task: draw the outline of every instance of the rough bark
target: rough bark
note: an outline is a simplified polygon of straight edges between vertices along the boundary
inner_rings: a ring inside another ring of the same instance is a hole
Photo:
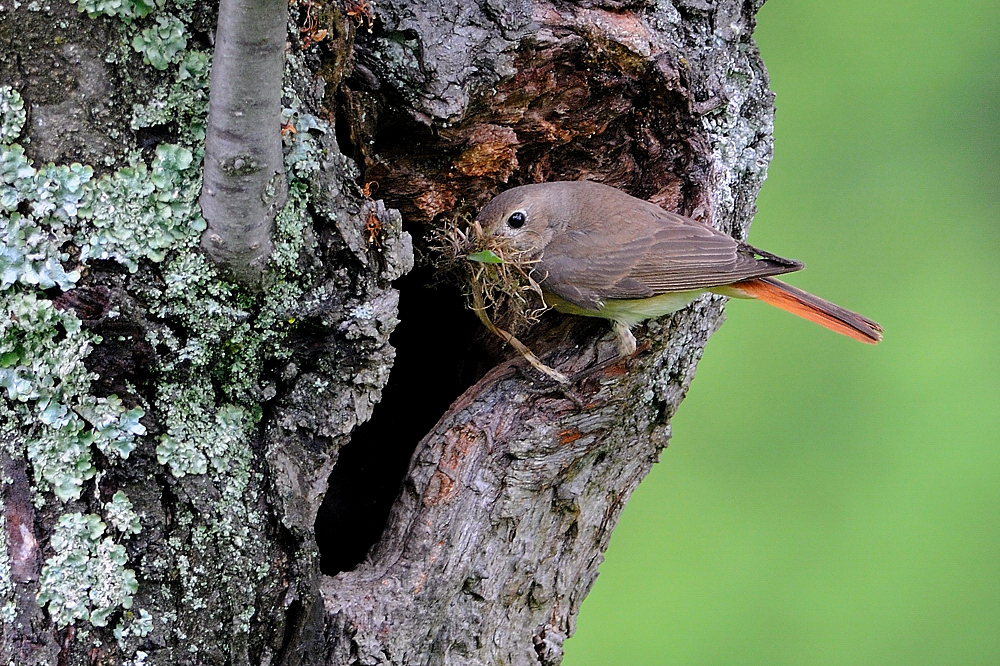
[[[201,243],[207,254],[228,268],[238,279],[253,283],[260,280],[264,265],[273,248],[271,236],[275,216],[285,203],[287,190],[281,143],[281,100],[287,21],[287,0],[220,0],[211,78],[210,106],[205,147],[204,187],[200,201],[208,227]]]
[[[412,117],[429,128],[422,139],[401,146],[390,139],[360,148],[367,170],[406,217],[431,223],[457,209],[475,210],[506,184],[581,178],[598,179],[743,236],[771,153],[772,108],[766,73],[750,38],[757,6],[743,2],[454,3],[398,1],[379,6],[385,32],[359,46],[359,62],[412,108]],[[706,339],[721,320],[721,299],[706,297],[687,310],[648,327],[641,337],[649,347],[634,363],[615,363],[586,377],[569,395],[530,379],[510,365],[498,367],[463,395],[419,444],[384,535],[361,566],[323,581],[329,664],[557,664],[624,504],[668,441],[670,420],[686,391]],[[612,339],[600,325],[567,320],[532,345],[549,353],[545,361],[565,373],[580,372],[615,354]],[[364,107],[364,95],[348,89],[346,102]]]
[[[386,0],[375,5],[372,24],[364,2],[295,4],[283,95],[300,136],[286,134],[284,152],[292,188],[270,265],[278,276],[253,293],[199,269],[197,211],[177,208],[200,156],[194,143],[204,112],[204,91],[189,82],[212,27],[210,3],[91,19],[54,0],[49,9],[6,8],[0,30],[0,81],[22,93],[29,118],[20,141],[36,164],[93,164],[95,176],[122,174],[135,150],[159,184],[133,213],[161,210],[156,220],[180,240],[136,254],[91,240],[105,233],[92,217],[38,218],[62,242],[62,266],[82,273],[45,288],[27,279],[0,288],[0,298],[48,301],[94,338],[81,344],[93,398],[120,397],[126,408],[142,408],[144,430],[127,460],[89,445],[93,470],[71,478],[82,485],[58,498],[43,486],[36,439],[44,429],[35,399],[2,408],[4,534],[9,585],[0,584],[4,629],[0,657],[21,664],[557,664],[624,504],[662,450],[706,339],[721,322],[723,298],[711,297],[637,332],[642,353],[628,362],[613,362],[615,339],[604,323],[548,315],[527,340],[549,365],[581,377],[570,392],[552,386],[511,358],[483,337],[463,339],[440,352],[408,351],[441,360],[430,373],[403,376],[402,395],[432,391],[462,362],[472,378],[430,431],[400,445],[392,434],[370,446],[401,449],[410,462],[384,531],[364,560],[330,577],[321,573],[317,537],[330,549],[352,536],[316,516],[343,449],[371,415],[391,374],[399,297],[391,283],[412,267],[411,233],[422,257],[431,232],[450,219],[472,213],[502,188],[540,180],[593,178],[744,236],[770,155],[772,107],[765,71],[750,37],[759,3],[725,0],[535,2]],[[130,606],[111,606],[104,625],[57,621],[42,590],[45,566],[57,561],[59,521],[69,514],[102,518],[138,581]],[[187,27],[187,46],[161,74],[142,63],[156,57],[142,31],[167,25],[170,11]],[[138,534],[117,533],[109,506],[118,490],[127,495],[142,525]],[[425,317],[442,338],[467,315],[457,306]],[[373,418],[398,425],[419,421],[402,400]],[[429,308],[455,290],[407,282]],[[186,443],[204,448],[204,469],[175,455]],[[50,344],[64,346],[73,331],[56,327]],[[148,632],[140,633],[139,610],[153,616]],[[178,110],[170,120],[156,114],[160,102]],[[407,280],[434,281],[425,266]],[[28,215],[36,200],[24,199],[17,210]],[[58,117],[61,139],[46,129]],[[242,417],[243,430],[221,427]],[[172,158],[178,173],[160,174]]]

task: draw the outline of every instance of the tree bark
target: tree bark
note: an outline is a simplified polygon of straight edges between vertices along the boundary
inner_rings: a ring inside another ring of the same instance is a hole
[[[53,0],[48,8],[6,7],[0,29],[0,83],[23,96],[24,129],[16,128],[18,98],[0,89],[0,203],[3,207],[0,355],[3,530],[0,567],[1,658],[20,664],[557,664],[625,502],[659,455],[709,334],[721,324],[723,299],[712,295],[639,331],[640,355],[617,361],[614,337],[603,323],[547,314],[525,339],[547,364],[579,378],[570,391],[552,385],[469,326],[453,285],[439,284],[427,258],[434,229],[474,212],[500,190],[526,182],[583,178],[600,180],[743,237],[770,157],[773,107],[765,70],[751,38],[758,3],[730,0],[536,2],[419,0],[293,4],[282,99],[288,203],[275,220],[267,279],[259,291],[226,282],[197,251],[204,224],[197,211],[207,94],[211,4],[80,1],[77,7]],[[376,492],[345,473],[352,437],[381,466],[402,468],[384,484],[390,517],[363,514],[378,538],[362,541],[335,518]],[[390,345],[400,305],[413,294],[421,301]],[[328,555],[353,549],[368,555],[321,566]],[[423,393],[451,405],[415,412]],[[411,355],[428,362],[422,371],[407,370]],[[460,389],[438,389],[452,377],[466,378]]]
[[[414,143],[359,145],[362,162],[388,200],[409,218],[433,225],[457,209],[473,211],[508,184],[590,177],[744,236],[771,152],[772,104],[765,70],[750,38],[758,5],[742,2],[614,2],[469,4],[407,1],[379,5],[383,32],[358,44],[358,65],[406,101],[416,122],[430,129]],[[644,352],[633,362],[614,363],[588,376],[569,394],[515,370],[516,360],[495,368],[457,400],[417,447],[384,535],[361,565],[323,581],[327,664],[558,664],[624,504],[669,440],[670,420],[686,391],[707,336],[721,323],[721,298],[705,297],[690,308],[646,327]],[[568,375],[599,366],[615,354],[613,337],[600,325],[561,319],[531,344],[547,363]],[[365,95],[346,90],[347,108],[365,108]]]

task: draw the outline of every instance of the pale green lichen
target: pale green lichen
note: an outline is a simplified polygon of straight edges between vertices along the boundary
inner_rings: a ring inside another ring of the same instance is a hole
[[[37,170],[31,188],[26,194],[26,200],[31,202],[31,213],[37,219],[55,218],[52,221],[69,222],[75,218],[82,201],[88,194],[88,185],[93,174],[92,168],[75,163],[68,166],[64,165],[57,166],[50,163]]]
[[[163,359],[161,368],[168,372],[186,366],[209,369],[228,350],[241,347],[249,327],[250,312],[240,307],[233,285],[222,281],[211,264],[201,254],[182,254],[168,262],[163,271],[166,287],[154,297],[151,311],[162,319],[176,319],[192,332],[181,346],[171,335],[155,341],[164,344],[172,351],[171,359]],[[155,330],[150,333],[157,337],[160,332]]]
[[[188,474],[203,474],[207,472],[210,464],[216,472],[227,472],[231,456],[235,450],[245,444],[250,418],[245,409],[236,405],[226,404],[216,408],[211,384],[206,378],[183,386],[170,384],[161,387],[158,407],[164,412],[166,433],[160,437],[156,452],[160,464],[168,465],[173,475],[179,478]]]
[[[112,496],[112,500],[104,504],[104,517],[125,539],[141,532],[141,525],[139,517],[134,511],[131,502],[125,493],[119,490]]]
[[[0,216],[0,291],[4,291],[16,283],[45,289],[56,287],[66,290],[71,289],[80,276],[78,270],[66,271],[63,265],[70,257],[60,249],[52,239],[66,236],[37,224],[31,217],[24,217],[15,212],[5,220]]]
[[[150,159],[135,151],[125,166],[96,179],[87,165],[33,167],[15,141],[23,127],[14,110],[2,116],[6,133],[0,135],[0,338],[0,428],[14,428],[25,442],[38,491],[52,490],[61,500],[78,499],[96,473],[92,452],[96,446],[111,460],[128,457],[144,433],[141,408],[127,409],[115,395],[100,399],[88,395],[92,379],[82,362],[100,339],[82,330],[74,313],[57,311],[39,288],[72,289],[86,263],[98,259],[115,261],[135,273],[143,261],[162,262],[163,284],[132,284],[148,306],[148,339],[159,348],[154,407],[163,433],[156,441],[157,459],[177,477],[212,472],[218,495],[204,516],[177,515],[176,528],[191,538],[168,541],[174,553],[192,553],[190,565],[184,556],[144,560],[143,568],[177,570],[187,609],[206,608],[221,583],[232,597],[234,630],[248,633],[254,610],[255,584],[265,579],[270,569],[258,559],[256,536],[267,524],[255,507],[251,438],[263,402],[275,396],[276,387],[263,381],[265,364],[291,355],[285,339],[300,308],[312,268],[302,263],[311,243],[307,180],[317,173],[323,152],[317,137],[330,128],[319,119],[295,110],[301,106],[295,98],[285,115],[297,131],[286,136],[286,163],[291,181],[288,206],[277,217],[267,290],[251,295],[220,279],[213,266],[194,250],[205,227],[197,202],[201,184],[201,153],[208,103],[209,56],[188,48],[183,22],[190,19],[191,3],[174,3],[170,14],[148,19],[144,31],[131,27],[132,45],[156,69],[176,68],[172,82],[161,85],[147,102],[133,107],[132,128],[176,124],[175,143],[160,143]],[[129,611],[137,584],[123,548],[105,533],[112,527],[119,542],[142,529],[128,497],[121,490],[102,506],[104,518],[76,513],[60,517],[41,579],[39,599],[60,626],[82,619],[103,627],[120,608],[124,610],[114,632],[121,648],[134,650],[153,627],[150,613]],[[161,5],[154,0],[77,0],[82,11],[128,19],[145,16]],[[230,555],[217,565],[222,578],[208,575],[201,562],[221,549]],[[0,98],[13,110],[16,92],[0,90]],[[136,651],[131,662],[142,665],[146,654]],[[179,618],[167,613],[156,621],[175,623]],[[26,311],[23,319],[8,315],[16,308]],[[51,381],[56,367],[63,369],[59,382]]]
[[[69,289],[80,275],[75,271],[65,271],[60,264],[70,258],[60,247],[71,238],[80,248],[80,262],[93,258],[117,260],[134,272],[140,260],[162,261],[170,248],[195,245],[206,226],[197,206],[200,184],[196,162],[201,161],[187,148],[169,143],[157,146],[150,169],[135,153],[129,166],[94,181],[92,167],[75,164],[68,166],[47,165],[36,171],[24,156],[20,145],[0,146],[0,206],[9,216],[0,220],[0,289],[17,281],[30,285]],[[23,203],[30,203],[32,215],[25,217],[14,211]]]
[[[31,214],[39,218],[54,217],[57,221],[64,222],[75,217],[78,206],[86,194],[86,185],[92,175],[92,169],[78,164],[67,166],[57,166],[50,164],[37,171],[25,156],[23,148],[17,144],[0,144],[0,181],[2,185],[0,192],[0,204],[7,213],[16,210],[22,202],[30,202]]]
[[[93,477],[96,471],[91,461],[91,446],[95,444],[107,455],[115,454],[124,460],[134,447],[134,437],[145,433],[145,429],[137,420],[144,414],[140,408],[124,411],[116,395],[105,399],[82,395],[73,412],[65,405],[55,401],[48,402],[38,415],[39,428],[36,437],[27,441],[28,455],[34,466],[40,489],[50,486],[55,495],[64,501],[78,499],[81,493],[83,482]],[[99,413],[105,424],[104,428],[85,421],[87,414]]]
[[[175,16],[167,14],[156,17],[156,25],[145,29],[133,38],[132,45],[135,50],[143,54],[144,62],[159,70],[165,70],[172,63],[177,62],[181,59],[180,55],[187,46],[187,40],[184,23]]]
[[[78,396],[87,394],[92,376],[80,362],[90,351],[94,336],[81,330],[80,322],[73,314],[56,309],[50,301],[40,298],[33,293],[11,292],[0,298],[0,387],[5,389],[9,400],[20,403],[33,401],[54,421],[57,417],[49,404],[67,404]]]
[[[97,259],[114,259],[133,272],[137,270],[139,260],[163,261],[168,250],[196,245],[201,232],[207,227],[196,204],[200,188],[194,156],[186,147],[162,143],[157,149],[149,170],[138,155],[133,156],[131,165],[98,180],[78,210],[78,216],[89,224],[81,226],[73,238],[81,249],[80,260]]]
[[[286,127],[289,122],[296,131],[285,133],[285,142],[289,149],[285,155],[284,160],[287,172],[302,180],[307,180],[319,171],[321,151],[312,132],[325,133],[328,126],[314,116],[285,107],[282,114],[282,120]]]
[[[264,363],[270,360],[287,358],[291,351],[282,343],[291,327],[304,290],[299,282],[291,280],[275,281],[262,297],[250,297],[220,279],[214,267],[201,254],[181,254],[167,263],[163,272],[166,288],[151,296],[151,311],[159,318],[181,322],[190,334],[181,342],[166,329],[151,329],[147,338],[152,345],[163,345],[172,352],[161,361],[161,369],[169,372],[183,368],[199,369],[217,381],[219,387],[228,399],[250,405],[274,397],[274,386],[260,384]],[[278,227],[289,234],[275,234],[276,253],[272,255],[286,267],[293,266],[304,241],[291,238],[292,229],[302,231],[306,211],[304,193],[293,185],[290,194],[290,203],[279,216]]]
[[[143,18],[156,9],[164,7],[164,0],[70,0],[70,2],[78,5],[78,11],[88,13],[89,18],[95,18],[100,15],[117,16],[127,23],[133,18]]]
[[[91,459],[91,440],[83,422],[73,417],[64,406],[53,403],[64,412],[57,421],[46,421],[44,413],[40,416],[41,429],[37,436],[27,442],[27,454],[33,465],[38,491],[51,490],[59,499],[66,501],[80,499],[83,483],[97,474]]]
[[[120,608],[129,609],[132,605],[132,595],[138,590],[134,571],[125,567],[127,560],[125,548],[104,535],[107,525],[95,514],[67,513],[59,518],[50,542],[53,553],[42,566],[38,604],[48,606],[48,612],[57,626],[62,627],[81,619],[98,626],[106,626],[109,616]]]
[[[214,472],[220,495],[211,508],[211,525],[192,525],[192,543],[178,545],[205,555],[222,547],[233,557],[218,565],[226,572],[222,584],[233,590],[235,630],[247,633],[254,603],[254,590],[246,585],[257,534],[266,525],[263,517],[249,508],[253,454],[248,437],[261,413],[257,401],[273,394],[273,387],[260,387],[263,359],[289,353],[283,346],[271,352],[267,345],[283,338],[284,331],[262,330],[292,308],[303,287],[286,281],[265,298],[244,294],[220,279],[195,248],[205,227],[198,206],[201,154],[208,99],[209,57],[188,50],[182,22],[191,13],[182,8],[178,17],[163,15],[131,42],[157,70],[177,66],[173,83],[161,87],[146,104],[134,107],[133,128],[177,123],[177,143],[161,143],[147,163],[137,150],[125,167],[96,179],[86,165],[34,167],[14,141],[21,132],[16,93],[4,91],[3,134],[0,138],[0,390],[0,428],[16,433],[24,442],[36,485],[36,504],[47,489],[63,500],[78,499],[97,472],[91,453],[96,446],[111,460],[128,457],[144,433],[141,408],[127,409],[115,395],[99,399],[89,395],[92,376],[82,362],[100,339],[84,331],[73,311],[59,311],[38,288],[72,289],[84,265],[96,259],[115,261],[135,272],[142,261],[171,261],[165,268],[166,286],[148,285],[151,319],[171,322],[150,327],[172,343],[163,365],[150,369],[159,373],[156,406],[165,433],[158,443],[157,456],[176,475]],[[59,519],[40,581],[39,599],[59,627],[82,619],[103,627],[122,609],[114,634],[121,648],[134,650],[153,627],[150,613],[129,611],[137,584],[123,547],[105,533],[111,526],[120,541],[142,528],[127,496],[120,491],[101,507],[104,516],[68,514]],[[81,10],[130,18],[148,14],[154,4],[125,0],[79,0]],[[218,591],[204,586],[215,578],[200,575],[196,565],[182,583],[193,608]],[[283,244],[289,270],[302,244],[289,237]],[[268,573],[267,568],[251,570],[250,581],[255,583]],[[143,664],[147,655],[136,650],[130,663]],[[301,198],[295,216],[303,216],[306,204]],[[262,303],[268,314],[258,318]]]
[[[111,395],[106,398],[95,398],[91,396],[84,396],[74,410],[88,422],[92,428],[93,441],[105,455],[114,454],[126,460],[135,447],[135,437],[145,435],[146,429],[138,420],[144,415],[144,411],[137,407],[126,410],[117,395]]]
[[[139,609],[137,617],[131,612],[126,611],[124,621],[116,626],[113,632],[118,644],[120,648],[125,649],[128,639],[133,636],[140,638],[144,637],[152,631],[153,627],[153,619],[151,614],[143,609]],[[137,661],[130,663],[144,663],[145,653],[137,650],[136,657]]]
[[[149,655],[145,651],[137,650],[134,656],[131,660],[124,662],[122,666],[147,666],[147,659]]]
[[[286,205],[276,217],[273,238],[274,249],[268,259],[270,268],[280,275],[294,275],[299,268],[299,262],[302,252],[311,248],[310,220],[308,210],[308,193],[306,185],[300,182],[294,182],[289,185]],[[265,313],[274,312],[276,307],[265,308]]]
[[[0,91],[0,143],[10,143],[17,139],[21,132],[26,120],[26,113],[23,100],[19,93],[10,86],[1,86]]]
[[[33,184],[34,177],[36,173],[24,153],[23,147],[17,144],[0,144],[0,206],[7,212],[16,210],[20,202],[26,200]]]
[[[98,338],[82,329],[78,318],[72,313],[56,309],[51,302],[31,293],[12,291],[0,298],[0,384],[12,406],[30,425],[26,448],[40,490],[51,490],[63,501],[79,499],[84,481],[93,477],[96,471],[91,462],[91,447],[95,444],[104,452],[126,458],[134,446],[134,437],[145,433],[145,429],[138,421],[144,413],[139,407],[127,411],[116,396],[97,398],[88,394],[93,376],[82,363]]]
[[[209,100],[208,85],[210,70],[210,57],[201,51],[188,51],[180,62],[174,83],[159,90],[154,98],[147,103],[134,105],[131,125],[133,129],[176,123],[179,127],[179,140],[186,145],[201,145],[205,138],[205,125]]]
[[[78,271],[66,271],[62,264],[70,258],[60,247],[70,238],[64,227],[75,218],[80,203],[87,195],[87,186],[92,174],[92,169],[77,164],[57,167],[50,164],[37,171],[25,157],[23,148],[18,144],[6,145],[0,144],[0,290],[5,290],[15,283],[47,289],[56,286],[66,290],[80,277]],[[30,204],[31,216],[23,216],[16,210],[25,203]]]

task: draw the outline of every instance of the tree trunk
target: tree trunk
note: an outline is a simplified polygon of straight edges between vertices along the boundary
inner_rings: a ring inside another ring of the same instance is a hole
[[[485,336],[464,307],[460,286],[435,273],[432,237],[445,223],[470,215],[507,186],[589,177],[744,236],[771,153],[772,96],[751,35],[759,3],[725,0],[531,2],[309,1],[292,4],[282,103],[288,202],[276,218],[261,288],[231,284],[197,248],[206,225],[198,209],[215,7],[209,2],[54,0],[0,8],[0,396],[3,522],[0,579],[3,660],[19,664],[557,664],[624,504],[663,448],[707,337],[721,322],[723,298],[712,296],[638,331],[641,354],[620,361],[607,324],[548,314],[524,339],[549,365],[578,378],[570,390],[553,385]]]

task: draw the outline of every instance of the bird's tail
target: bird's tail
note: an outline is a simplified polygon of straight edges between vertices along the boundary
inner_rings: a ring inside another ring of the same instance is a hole
[[[875,344],[882,339],[882,329],[879,324],[856,313],[773,278],[764,277],[731,284],[716,290],[726,295],[747,298],[754,298],[797,315],[834,331],[868,344]]]

